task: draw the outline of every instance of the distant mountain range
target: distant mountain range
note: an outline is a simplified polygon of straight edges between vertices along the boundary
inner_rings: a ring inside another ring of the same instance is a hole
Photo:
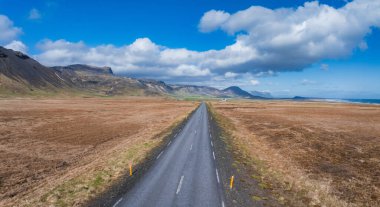
[[[46,67],[23,53],[0,47],[0,96],[6,96],[23,94],[27,95],[40,94],[51,94],[58,93],[73,94],[73,93],[111,96],[114,95],[139,95],[162,96],[174,96],[180,98],[192,97],[209,98],[231,98],[260,99],[271,98],[270,94],[255,91],[251,93],[247,92],[236,86],[232,86],[222,90],[206,86],[167,84],[165,82],[154,80],[140,79],[118,76],[114,75],[111,67],[98,67],[79,64],[64,66]]]
[[[229,94],[230,97],[237,98],[257,99],[261,99],[266,98],[261,96],[256,96],[248,92],[241,89],[240,87],[236,86],[232,86],[222,90],[222,91],[228,94]]]

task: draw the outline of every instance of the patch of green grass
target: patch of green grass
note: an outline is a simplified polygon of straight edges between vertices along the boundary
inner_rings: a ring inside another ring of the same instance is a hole
[[[262,197],[258,196],[252,196],[252,199],[255,201],[259,201],[263,200]]]
[[[268,189],[269,187],[269,185],[265,183],[261,182],[260,184],[259,182],[259,187],[263,189]]]
[[[91,185],[95,187],[96,188],[104,183],[105,180],[103,179],[101,174],[98,174],[92,182]]]

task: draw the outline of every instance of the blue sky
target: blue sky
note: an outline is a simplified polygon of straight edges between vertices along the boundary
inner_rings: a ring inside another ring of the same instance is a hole
[[[109,64],[118,74],[135,77],[160,79],[170,83],[206,85],[222,88],[231,85],[237,85],[247,90],[267,91],[278,97],[302,96],[336,98],[380,98],[380,29],[380,7],[378,2],[366,0],[345,1],[341,0],[326,0],[314,3],[298,0],[191,0],[87,1],[43,0],[39,1],[0,0],[0,31],[9,36],[0,36],[0,44],[24,51],[46,65],[62,65],[76,63],[83,63],[101,66]],[[359,5],[367,5],[367,10],[363,9]]]

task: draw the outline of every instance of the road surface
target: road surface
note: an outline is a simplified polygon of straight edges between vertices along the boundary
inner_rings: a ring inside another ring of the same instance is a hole
[[[188,121],[182,130],[174,137],[157,157],[155,163],[127,194],[120,198],[114,205],[118,207],[126,206],[131,207],[159,207],[182,206],[211,206],[213,207],[224,206],[222,189],[215,163],[215,156],[209,130],[208,116],[206,106],[203,102],[201,105]]]

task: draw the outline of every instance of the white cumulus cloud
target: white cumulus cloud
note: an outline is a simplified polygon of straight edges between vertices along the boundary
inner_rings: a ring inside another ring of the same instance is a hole
[[[257,80],[254,79],[249,82],[254,86],[256,86],[260,84],[261,83]]]
[[[200,23],[201,31],[211,31],[219,29],[230,34],[237,34],[236,43],[230,47],[239,45],[241,51],[246,50],[241,55],[249,58],[234,66],[243,71],[255,72],[258,70],[270,70],[277,71],[301,69],[320,60],[334,58],[341,58],[350,55],[353,50],[358,47],[362,49],[366,48],[364,37],[371,32],[371,27],[380,27],[380,1],[366,0],[355,0],[338,9],[326,5],[320,4],[316,1],[307,3],[295,9],[291,8],[270,9],[259,6],[253,6],[245,10],[239,11],[233,14],[221,11],[212,11],[205,13]],[[224,21],[218,21],[222,15]],[[256,54],[252,56],[252,51]]]
[[[216,76],[230,78],[250,74],[257,77],[274,75],[284,71],[301,70],[310,65],[326,59],[335,59],[349,56],[357,48],[366,49],[365,37],[371,32],[372,27],[380,27],[380,1],[366,0],[355,0],[340,8],[336,8],[316,2],[308,2],[297,8],[288,8],[272,9],[256,6],[231,14],[223,11],[212,10],[204,14],[199,23],[199,30],[203,32],[210,32],[219,29],[231,35],[235,35],[235,42],[219,50],[194,51],[183,48],[170,48],[154,43],[148,38],[139,38],[133,43],[118,47],[108,44],[91,47],[82,42],[72,42],[64,40],[44,40],[37,45],[41,52],[35,56],[41,62],[48,65],[64,65],[76,63],[111,66],[116,73],[136,75],[150,78],[175,79],[182,77],[211,78]]]
[[[13,41],[3,47],[10,49],[11,49],[15,51],[19,51],[25,53],[27,53],[28,48],[27,47],[27,46],[20,41],[15,40]]]
[[[6,16],[4,15],[0,15],[0,44],[2,44],[7,43],[16,39],[22,32],[21,28],[16,27],[14,26],[12,21]]]
[[[211,10],[211,11],[206,12],[201,19],[199,24],[198,26],[201,32],[207,32],[211,31],[215,29],[220,25],[224,23],[225,23],[225,21],[229,19],[230,16],[231,15],[222,11]]]
[[[47,40],[41,41],[37,46],[42,52],[34,57],[48,66],[61,65],[66,65],[78,63],[83,63],[93,65],[104,65],[111,66],[115,73],[124,74],[126,73],[138,76],[153,78],[161,78],[176,77],[180,76],[185,77],[191,77],[208,76],[212,74],[209,69],[205,67],[201,67],[196,64],[199,60],[196,56],[193,61],[190,57],[193,53],[185,49],[171,49],[155,44],[148,38],[139,38],[132,43],[121,47],[117,47],[113,45],[101,45],[94,47],[89,47],[83,42],[70,42],[62,39],[57,41]]]

